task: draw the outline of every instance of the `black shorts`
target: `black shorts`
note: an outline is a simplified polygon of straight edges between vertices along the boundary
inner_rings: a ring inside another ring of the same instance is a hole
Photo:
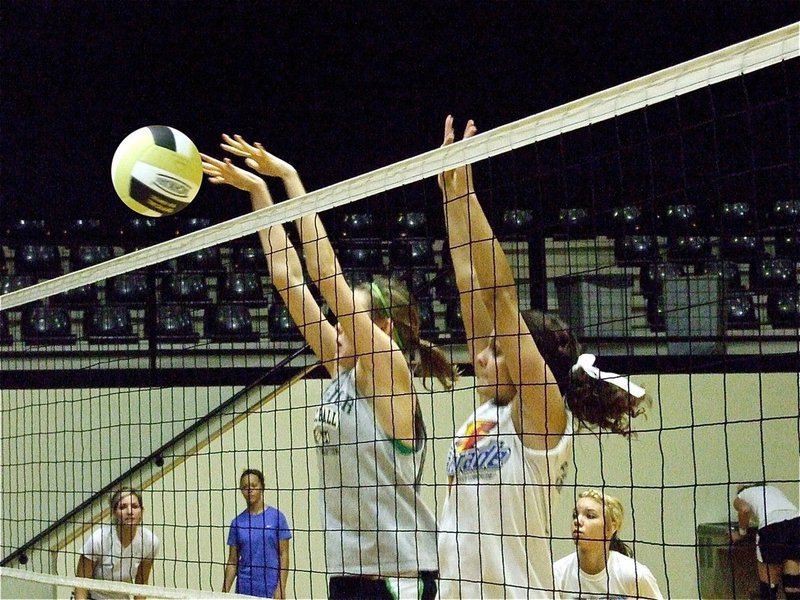
[[[389,588],[386,579],[354,576],[334,576],[329,579],[329,600],[357,600],[361,599],[378,600],[394,600],[394,596]],[[422,600],[432,600],[436,599],[438,571],[421,571],[418,578],[423,582]]]
[[[758,545],[763,563],[771,565],[781,564],[786,560],[800,560],[800,517],[772,524],[758,530],[759,540]]]

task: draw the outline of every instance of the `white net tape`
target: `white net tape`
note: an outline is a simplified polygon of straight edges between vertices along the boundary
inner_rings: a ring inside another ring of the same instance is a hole
[[[117,258],[112,260],[0,296],[0,310],[9,309],[75,288],[248,235],[274,224],[288,222],[311,212],[321,212],[433,176],[462,164],[475,162],[617,116],[796,57],[800,54],[800,22],[608,89],[491,130],[459,143],[440,148],[370,172],[287,201]]]
[[[0,567],[0,580],[8,578],[57,587],[70,589],[78,587],[103,592],[109,592],[125,594],[129,596],[170,599],[175,598],[222,599],[241,598],[251,598],[253,596],[229,593],[213,592],[191,589],[179,589],[104,580],[100,580],[52,575],[5,567]],[[2,597],[11,597],[4,593]]]

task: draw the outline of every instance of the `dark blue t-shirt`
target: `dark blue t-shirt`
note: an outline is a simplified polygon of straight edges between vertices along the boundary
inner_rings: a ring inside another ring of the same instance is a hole
[[[246,510],[232,521],[227,544],[236,547],[238,552],[236,592],[261,597],[272,598],[277,588],[280,566],[279,541],[292,538],[292,534],[284,515],[274,507],[267,507],[260,514],[252,515]]]

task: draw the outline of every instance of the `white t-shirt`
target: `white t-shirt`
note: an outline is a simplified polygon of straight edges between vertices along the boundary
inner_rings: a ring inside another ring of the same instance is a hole
[[[771,486],[754,486],[741,491],[737,496],[752,506],[752,517],[756,526],[760,529],[775,523],[800,517],[800,512],[778,488]]]
[[[572,443],[572,416],[567,414],[567,428],[556,447],[548,451],[525,448],[515,430],[509,407],[486,401],[459,430],[448,455],[447,472],[452,481],[439,526],[438,550],[440,567],[439,598],[553,598],[551,531],[552,512],[568,469]]]
[[[618,552],[610,551],[605,570],[591,576],[579,569],[577,552],[569,555],[555,562],[553,566],[555,579],[555,587],[561,591],[561,598],[565,600],[578,599],[607,599],[611,597],[663,599],[653,574],[646,566]]]
[[[140,565],[143,560],[154,558],[160,546],[160,542],[157,536],[147,528],[139,526],[134,538],[128,546],[123,548],[118,536],[116,527],[112,525],[102,525],[93,531],[91,535],[84,544],[81,554],[94,562],[93,575],[94,579],[133,583]],[[128,598],[128,595],[111,592],[91,591],[92,597],[97,599]]]

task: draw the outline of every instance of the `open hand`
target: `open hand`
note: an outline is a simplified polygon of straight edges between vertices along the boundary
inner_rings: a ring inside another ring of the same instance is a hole
[[[215,184],[228,184],[241,190],[250,192],[256,187],[264,184],[263,180],[256,175],[246,170],[236,166],[227,158],[220,160],[201,153],[202,165],[203,171],[208,177],[209,182]]]
[[[239,157],[245,158],[245,164],[250,168],[263,175],[283,178],[292,175],[295,171],[294,167],[285,161],[266,151],[261,143],[257,142],[252,145],[245,141],[243,137],[237,134],[232,137],[226,134],[222,134],[223,141],[220,145],[223,150]]]
[[[452,200],[463,197],[470,193],[474,193],[472,170],[471,165],[466,165],[443,173],[438,176],[439,187],[443,192],[445,200]],[[445,122],[444,137],[443,147],[449,145],[455,142],[455,135],[453,125],[453,119],[452,115],[448,115]],[[467,139],[474,136],[478,131],[472,119],[467,122],[464,134],[462,139]]]

